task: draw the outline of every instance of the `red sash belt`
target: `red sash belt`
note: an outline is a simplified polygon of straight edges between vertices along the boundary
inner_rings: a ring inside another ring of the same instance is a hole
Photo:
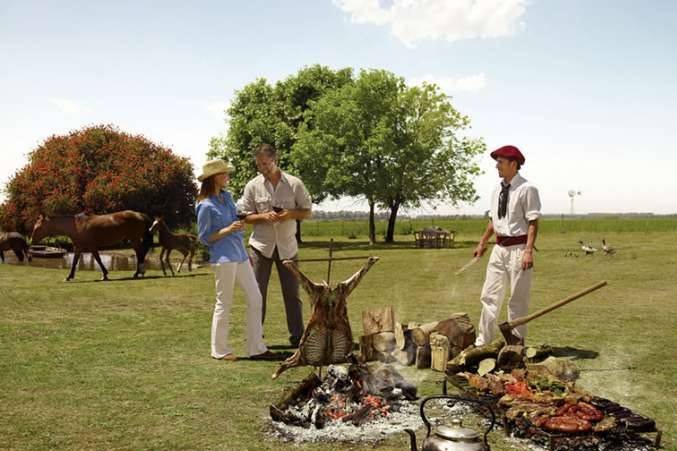
[[[503,247],[513,246],[520,244],[527,244],[527,235],[513,236],[498,236],[497,234],[496,240],[497,244]]]

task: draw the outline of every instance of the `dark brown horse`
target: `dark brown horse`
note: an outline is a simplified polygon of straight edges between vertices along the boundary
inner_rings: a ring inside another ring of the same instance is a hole
[[[32,237],[32,243],[36,244],[47,236],[66,235],[72,240],[74,247],[74,256],[72,266],[66,281],[73,279],[81,253],[90,251],[100,267],[103,274],[102,280],[108,280],[107,276],[108,272],[102,262],[98,253],[99,249],[119,243],[126,240],[130,242],[135,251],[137,259],[137,266],[134,278],[141,276],[145,273],[144,264],[146,254],[152,246],[152,236],[148,231],[151,221],[149,217],[144,214],[128,210],[104,215],[90,215],[80,214],[73,216],[45,217],[40,215],[34,227]]]
[[[16,232],[8,232],[4,233],[0,233],[0,259],[4,264],[4,251],[12,250],[20,262],[24,262],[24,256],[26,256],[29,262],[32,260],[28,245],[24,237],[20,234]]]
[[[196,235],[188,233],[175,233],[171,232],[161,216],[156,216],[154,221],[149,231],[152,235],[157,229],[159,232],[159,241],[162,247],[160,258],[161,267],[164,275],[166,276],[165,261],[173,276],[175,275],[170,262],[169,257],[171,251],[175,249],[182,253],[184,259],[177,265],[177,272],[180,272],[184,262],[188,257],[188,269],[192,272],[192,261],[197,245],[197,239]]]

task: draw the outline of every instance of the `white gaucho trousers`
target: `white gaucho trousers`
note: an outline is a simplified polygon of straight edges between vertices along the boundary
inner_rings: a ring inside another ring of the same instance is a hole
[[[228,343],[230,312],[236,282],[244,292],[247,303],[246,314],[246,332],[247,352],[249,356],[260,354],[266,352],[267,348],[263,340],[263,331],[261,322],[262,308],[262,298],[250,262],[247,260],[243,262],[226,262],[212,265],[215,274],[216,290],[216,303],[214,308],[211,331],[211,356],[218,359],[233,352]]]
[[[525,248],[524,244],[504,247],[495,245],[491,253],[487,267],[485,280],[481,295],[482,308],[479,325],[479,331],[475,345],[480,346],[490,343],[494,338],[497,326],[497,321],[505,294],[506,286],[510,282],[510,296],[508,306],[508,321],[528,315],[533,269],[524,270],[521,268],[523,252]],[[522,339],[526,338],[527,328],[526,324],[513,329],[513,334]]]

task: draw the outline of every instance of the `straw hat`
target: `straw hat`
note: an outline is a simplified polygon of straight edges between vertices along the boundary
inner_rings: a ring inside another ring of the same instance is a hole
[[[202,182],[206,179],[212,176],[223,173],[229,173],[233,171],[234,167],[229,163],[221,159],[214,159],[216,160],[211,160],[205,163],[203,166],[202,174],[198,176],[198,180]]]

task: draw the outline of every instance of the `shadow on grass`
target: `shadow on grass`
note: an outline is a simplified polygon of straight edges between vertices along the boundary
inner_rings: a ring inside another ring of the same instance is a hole
[[[188,278],[206,276],[211,274],[205,273],[198,273],[194,274],[190,274],[173,276],[165,276],[161,275],[155,276],[150,276],[135,278],[131,276],[119,278],[104,280],[99,279],[95,280],[82,280],[64,281],[70,284],[97,283],[107,283],[127,281],[138,281],[158,279],[165,279]]]
[[[294,354],[288,351],[283,351],[279,352],[271,352],[270,356],[266,358],[246,357],[241,358],[238,360],[259,361],[283,361],[292,356]]]
[[[569,346],[565,346],[563,347],[552,347],[552,351],[551,355],[555,357],[565,357],[573,359],[571,360],[590,359],[594,359],[599,356],[599,352],[590,350],[574,348]]]
[[[279,345],[267,345],[268,349],[275,350],[283,350],[296,349],[296,347],[295,347],[290,344],[281,344]]]

